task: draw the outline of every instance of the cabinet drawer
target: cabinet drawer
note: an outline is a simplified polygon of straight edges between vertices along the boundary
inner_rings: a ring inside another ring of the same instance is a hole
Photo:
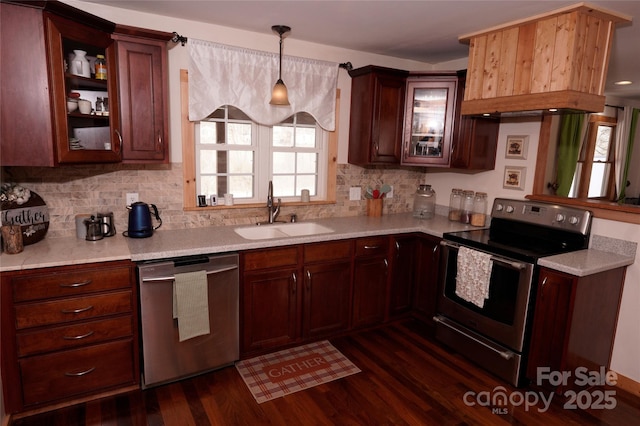
[[[127,340],[114,342],[46,355],[31,357],[19,361],[23,387],[23,397],[25,405],[47,402],[117,386],[134,384],[133,347],[131,339]]]
[[[286,247],[273,249],[245,252],[243,256],[244,262],[244,270],[248,271],[269,268],[288,266],[297,266],[298,260],[298,246],[293,246],[291,247]]]
[[[55,324],[105,316],[115,314],[132,312],[132,294],[130,290],[106,294],[64,299],[46,302],[15,305],[16,321],[16,329],[22,329],[32,327]]]
[[[115,289],[131,287],[131,275],[130,268],[125,266],[114,268],[96,268],[67,272],[28,275],[12,278],[13,298],[15,302],[70,296]]]
[[[18,333],[17,338],[17,342],[18,356],[20,357],[88,345],[124,337],[131,337],[133,333],[132,319],[130,315],[120,316],[120,317],[103,320],[92,321],[66,326],[45,329],[41,331]]]
[[[315,262],[330,260],[346,260],[350,259],[353,251],[353,244],[352,240],[347,240],[343,241],[326,242],[313,244],[308,244],[304,246],[304,263]]]
[[[389,240],[387,236],[378,236],[374,237],[370,237],[362,238],[356,240],[355,249],[355,253],[356,257],[367,256],[382,255],[386,255],[388,250],[389,244]]]

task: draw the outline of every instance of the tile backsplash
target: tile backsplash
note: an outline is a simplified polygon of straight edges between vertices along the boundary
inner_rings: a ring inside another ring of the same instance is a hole
[[[75,216],[79,214],[93,214],[104,211],[113,211],[117,230],[121,232],[127,229],[128,215],[125,198],[127,193],[138,192],[140,201],[157,205],[163,221],[162,229],[181,229],[223,225],[250,224],[267,219],[266,199],[264,208],[242,208],[189,211],[183,211],[183,176],[181,162],[168,165],[133,165],[111,164],[72,166],[54,168],[2,167],[2,182],[15,182],[35,192],[43,198],[48,207],[50,218],[48,237],[67,237],[75,235]],[[360,186],[363,193],[367,186],[385,183],[394,186],[394,198],[385,200],[383,213],[395,213],[411,211],[416,188],[424,178],[424,171],[419,168],[396,168],[374,167],[364,168],[342,163],[337,170],[336,204],[287,206],[283,204],[281,216],[285,218],[294,212],[300,220],[338,216],[366,215],[366,203],[363,199],[356,201],[349,201],[349,187]]]

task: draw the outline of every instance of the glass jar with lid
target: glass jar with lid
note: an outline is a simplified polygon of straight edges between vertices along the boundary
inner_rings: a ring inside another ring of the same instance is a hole
[[[462,194],[462,202],[461,206],[460,222],[465,224],[469,224],[471,220],[471,216],[473,212],[474,191],[466,190]]]
[[[436,194],[430,185],[423,184],[419,186],[414,199],[413,217],[424,219],[429,219],[433,218],[435,214]]]
[[[449,220],[459,222],[460,220],[461,208],[462,196],[463,190],[458,188],[453,188],[450,196],[449,207],[449,211],[448,216]]]
[[[487,207],[487,194],[483,192],[476,192],[474,199],[473,206],[473,213],[471,214],[470,223],[473,226],[485,226]]]
[[[96,56],[95,65],[95,78],[99,80],[106,80],[107,78],[107,70],[105,56],[100,54]]]

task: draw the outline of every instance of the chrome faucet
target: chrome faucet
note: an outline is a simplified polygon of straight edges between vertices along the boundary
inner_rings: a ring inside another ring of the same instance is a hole
[[[281,200],[282,199],[278,198],[276,207],[274,206],[273,197],[273,186],[272,181],[269,181],[268,192],[267,202],[268,214],[268,221],[270,224],[275,222],[280,212]]]

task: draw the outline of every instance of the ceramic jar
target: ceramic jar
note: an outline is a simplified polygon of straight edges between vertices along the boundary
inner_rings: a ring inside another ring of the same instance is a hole
[[[91,76],[90,63],[86,56],[87,51],[79,50],[74,50],[74,57],[71,61],[70,72],[75,75],[90,78]]]

